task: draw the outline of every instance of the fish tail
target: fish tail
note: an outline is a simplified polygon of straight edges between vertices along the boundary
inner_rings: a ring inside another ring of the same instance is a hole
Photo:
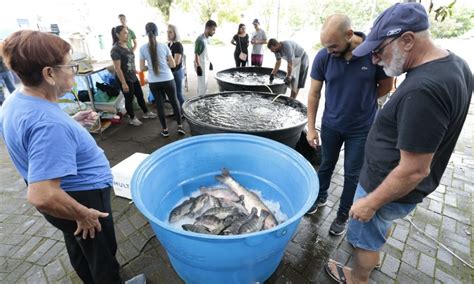
[[[220,175],[216,175],[215,178],[220,182],[225,184],[226,179],[230,177],[230,173],[229,173],[228,169],[224,168],[223,167],[222,172]]]
[[[224,183],[226,179],[227,178],[222,175],[217,175],[215,176],[216,180],[217,180],[222,183]]]

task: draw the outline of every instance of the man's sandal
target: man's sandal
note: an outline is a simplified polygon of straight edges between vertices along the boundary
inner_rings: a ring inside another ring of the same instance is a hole
[[[334,260],[330,259],[329,259],[325,266],[324,266],[327,273],[330,277],[338,283],[342,283],[345,284],[347,280],[344,274],[344,265]],[[336,265],[337,273],[337,275],[333,273],[333,272],[329,266],[329,263],[332,262]]]

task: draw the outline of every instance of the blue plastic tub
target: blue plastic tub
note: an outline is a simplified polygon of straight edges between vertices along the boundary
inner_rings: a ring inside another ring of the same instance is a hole
[[[247,283],[262,282],[270,277],[281,261],[287,244],[292,238],[302,217],[315,201],[319,190],[319,184],[314,168],[295,150],[273,140],[245,134],[211,134],[193,137],[172,143],[154,152],[140,164],[133,176],[131,184],[132,198],[140,212],[148,219],[156,235],[168,254],[172,265],[180,277],[187,283]],[[204,235],[176,229],[168,224],[168,215],[172,208],[179,200],[193,192],[200,186],[214,185],[218,182],[214,178],[225,166],[236,180],[247,188],[260,190],[264,199],[278,201],[282,210],[288,217],[287,221],[271,229],[246,235],[224,236]]]

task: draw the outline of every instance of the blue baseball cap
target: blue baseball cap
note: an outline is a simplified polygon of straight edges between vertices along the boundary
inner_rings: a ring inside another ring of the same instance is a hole
[[[364,41],[352,51],[352,54],[359,57],[363,56],[371,52],[379,46],[386,38],[399,36],[405,32],[409,31],[416,32],[426,30],[429,28],[429,23],[428,16],[424,7],[418,3],[397,3],[390,7],[380,14],[374,22],[371,30]]]

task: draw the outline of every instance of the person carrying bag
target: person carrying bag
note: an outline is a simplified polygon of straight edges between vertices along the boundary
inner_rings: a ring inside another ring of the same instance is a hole
[[[238,33],[234,35],[230,43],[236,46],[234,53],[234,58],[236,65],[236,67],[244,67],[247,65],[248,57],[249,35],[246,32],[244,24],[239,24]]]

